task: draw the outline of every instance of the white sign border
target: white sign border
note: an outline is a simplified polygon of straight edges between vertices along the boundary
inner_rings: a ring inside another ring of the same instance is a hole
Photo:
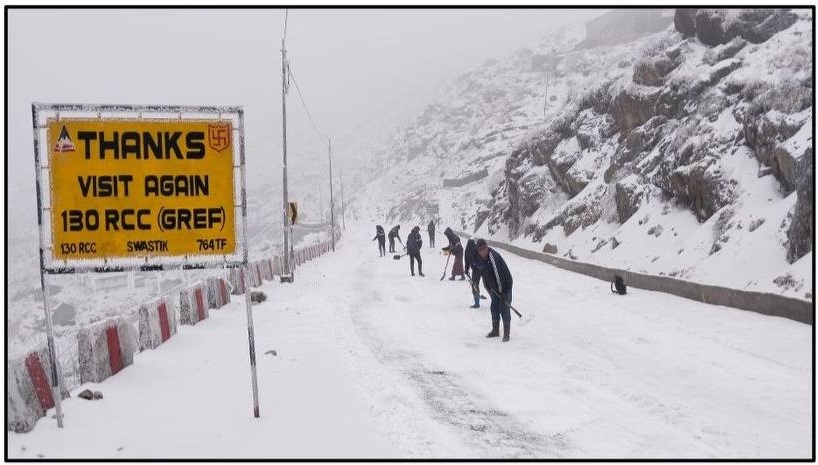
[[[42,271],[51,274],[71,273],[88,271],[105,272],[162,270],[169,269],[232,268],[248,263],[248,252],[246,238],[245,144],[244,135],[244,111],[242,106],[218,106],[95,104],[59,104],[34,102],[32,108],[37,190],[37,203]],[[234,120],[233,130],[238,133],[238,150],[233,149],[233,182],[235,187],[233,195],[234,221],[236,248],[233,253],[220,255],[187,255],[144,257],[127,257],[55,260],[52,251],[54,246],[51,228],[50,195],[52,187],[50,183],[47,148],[43,150],[48,118],[106,118],[166,119],[170,117],[181,119],[230,119]],[[238,169],[239,183],[235,184]]]

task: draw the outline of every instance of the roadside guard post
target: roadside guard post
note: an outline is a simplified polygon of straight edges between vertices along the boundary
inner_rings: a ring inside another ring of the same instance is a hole
[[[242,107],[53,104],[33,103],[32,107],[37,190],[40,268],[49,355],[53,361],[50,375],[56,406],[58,426],[62,427],[58,368],[46,276],[62,273],[243,267],[248,274],[246,223],[244,118]],[[250,288],[245,290],[254,416],[259,417],[258,394]]]

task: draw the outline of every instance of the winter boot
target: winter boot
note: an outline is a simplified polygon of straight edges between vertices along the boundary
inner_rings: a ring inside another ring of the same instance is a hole
[[[502,342],[508,342],[510,338],[509,336],[510,330],[510,322],[504,320],[503,325],[503,335]]]
[[[479,304],[479,296],[474,296],[474,304],[469,308],[473,308],[475,309],[480,307]]]
[[[492,320],[492,328],[491,332],[486,335],[487,338],[499,337],[499,327],[500,321],[498,320]]]

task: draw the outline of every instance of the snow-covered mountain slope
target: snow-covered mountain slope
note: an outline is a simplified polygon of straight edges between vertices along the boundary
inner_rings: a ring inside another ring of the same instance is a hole
[[[437,207],[442,225],[583,261],[742,289],[779,293],[802,299],[812,299],[813,124],[812,21],[810,10],[684,10],[676,10],[675,23],[665,30],[626,43],[586,48],[577,36],[546,36],[540,43],[501,60],[492,60],[460,77],[440,99],[426,107],[413,124],[399,130],[385,150],[391,154],[390,167],[369,173],[374,180],[357,192],[353,215],[380,223],[426,224]]]

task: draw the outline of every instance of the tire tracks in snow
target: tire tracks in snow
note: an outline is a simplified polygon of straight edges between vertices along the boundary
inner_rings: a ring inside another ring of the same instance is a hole
[[[546,435],[529,429],[520,421],[506,412],[496,408],[485,398],[463,385],[463,380],[455,374],[431,368],[422,353],[389,346],[367,318],[367,310],[372,308],[374,303],[381,303],[385,300],[378,290],[365,287],[363,283],[372,282],[371,263],[363,262],[356,271],[355,293],[363,297],[359,304],[351,308],[351,317],[356,333],[379,361],[399,372],[407,379],[429,408],[433,418],[439,423],[453,429],[466,444],[481,457],[490,458],[559,458],[582,453],[562,434]]]

